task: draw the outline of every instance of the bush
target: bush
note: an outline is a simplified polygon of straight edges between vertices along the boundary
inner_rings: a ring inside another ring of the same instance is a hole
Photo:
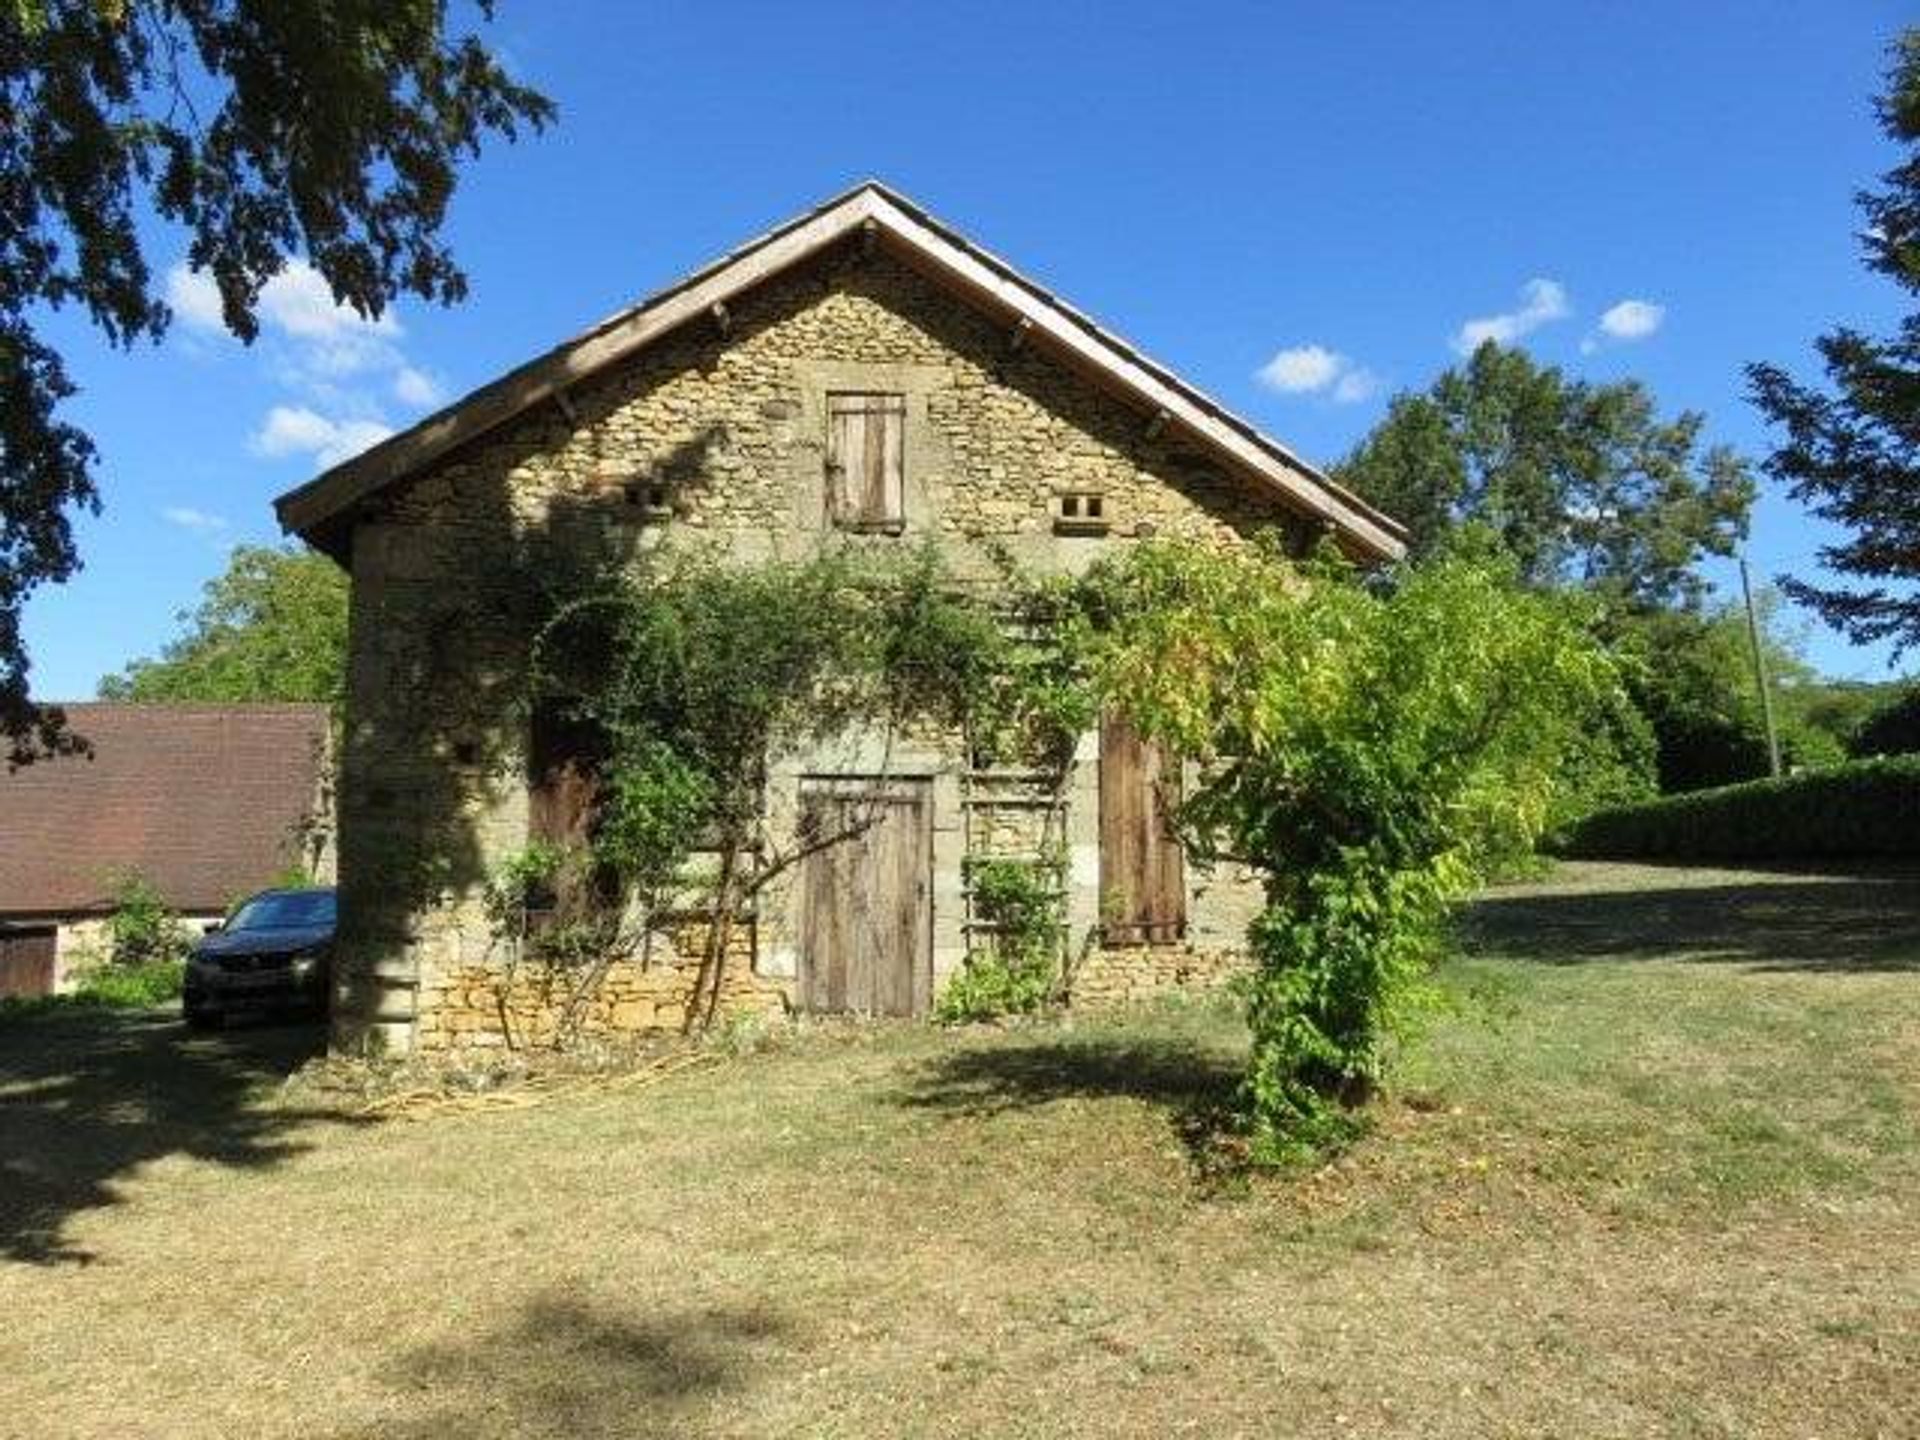
[[[1597,812],[1570,827],[1549,847],[1561,854],[1586,858],[1708,860],[1800,859],[1835,857],[1920,857],[1920,757],[1863,761],[1782,779],[1756,781]]]
[[[1850,739],[1849,748],[1855,756],[1862,758],[1920,753],[1920,686],[1916,686],[1868,716]]]
[[[108,959],[113,967],[137,969],[159,962],[183,962],[192,942],[190,935],[150,882],[130,872],[117,881],[114,894],[115,907],[108,921],[110,951]]]

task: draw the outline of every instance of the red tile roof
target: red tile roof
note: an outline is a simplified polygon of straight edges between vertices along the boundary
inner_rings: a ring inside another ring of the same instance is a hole
[[[299,834],[314,805],[329,730],[326,707],[311,704],[167,705],[77,703],[64,705],[71,730],[93,744],[93,755],[42,760],[8,773],[0,766],[0,915],[75,913],[108,908],[116,875],[132,869],[153,884],[171,907],[184,912],[212,912],[264,885],[300,858]]]

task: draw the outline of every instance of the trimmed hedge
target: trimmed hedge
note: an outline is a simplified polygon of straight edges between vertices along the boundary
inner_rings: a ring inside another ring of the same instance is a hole
[[[1761,780],[1595,812],[1569,827],[1548,846],[1556,854],[1585,858],[1703,860],[1801,859],[1842,856],[1920,858],[1920,755],[1857,762],[1777,780]]]

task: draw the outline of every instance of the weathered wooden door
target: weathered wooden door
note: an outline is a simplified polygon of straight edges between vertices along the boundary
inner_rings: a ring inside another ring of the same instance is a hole
[[[931,805],[927,782],[833,781],[812,782],[801,792],[804,833],[831,841],[802,862],[800,999],[809,1011],[909,1016],[925,1013],[931,994]]]
[[[26,929],[0,930],[0,997],[31,997],[51,994],[54,988],[57,947],[56,931],[52,926]]]
[[[1186,898],[1183,856],[1169,824],[1170,811],[1179,800],[1180,770],[1124,720],[1110,715],[1102,723],[1100,762],[1100,897],[1103,934],[1109,944],[1168,944],[1183,939],[1186,929]]]

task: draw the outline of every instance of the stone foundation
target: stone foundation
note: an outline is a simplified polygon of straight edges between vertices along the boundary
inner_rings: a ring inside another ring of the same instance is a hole
[[[526,960],[510,971],[505,965],[463,966],[423,987],[414,1045],[419,1051],[434,1052],[506,1046],[509,1026],[515,1046],[550,1045],[580,981],[579,973]],[[690,934],[679,944],[658,944],[647,958],[615,962],[580,1006],[577,1034],[588,1036],[626,1036],[681,1032],[699,972],[698,935]],[[751,930],[739,931],[721,981],[718,1017],[783,1014],[792,1004],[787,983],[754,973]]]
[[[1238,950],[1189,948],[1182,945],[1091,950],[1075,967],[1070,978],[1069,1001],[1076,1008],[1103,1008],[1132,1003],[1171,993],[1216,991],[1252,967],[1248,958]]]

